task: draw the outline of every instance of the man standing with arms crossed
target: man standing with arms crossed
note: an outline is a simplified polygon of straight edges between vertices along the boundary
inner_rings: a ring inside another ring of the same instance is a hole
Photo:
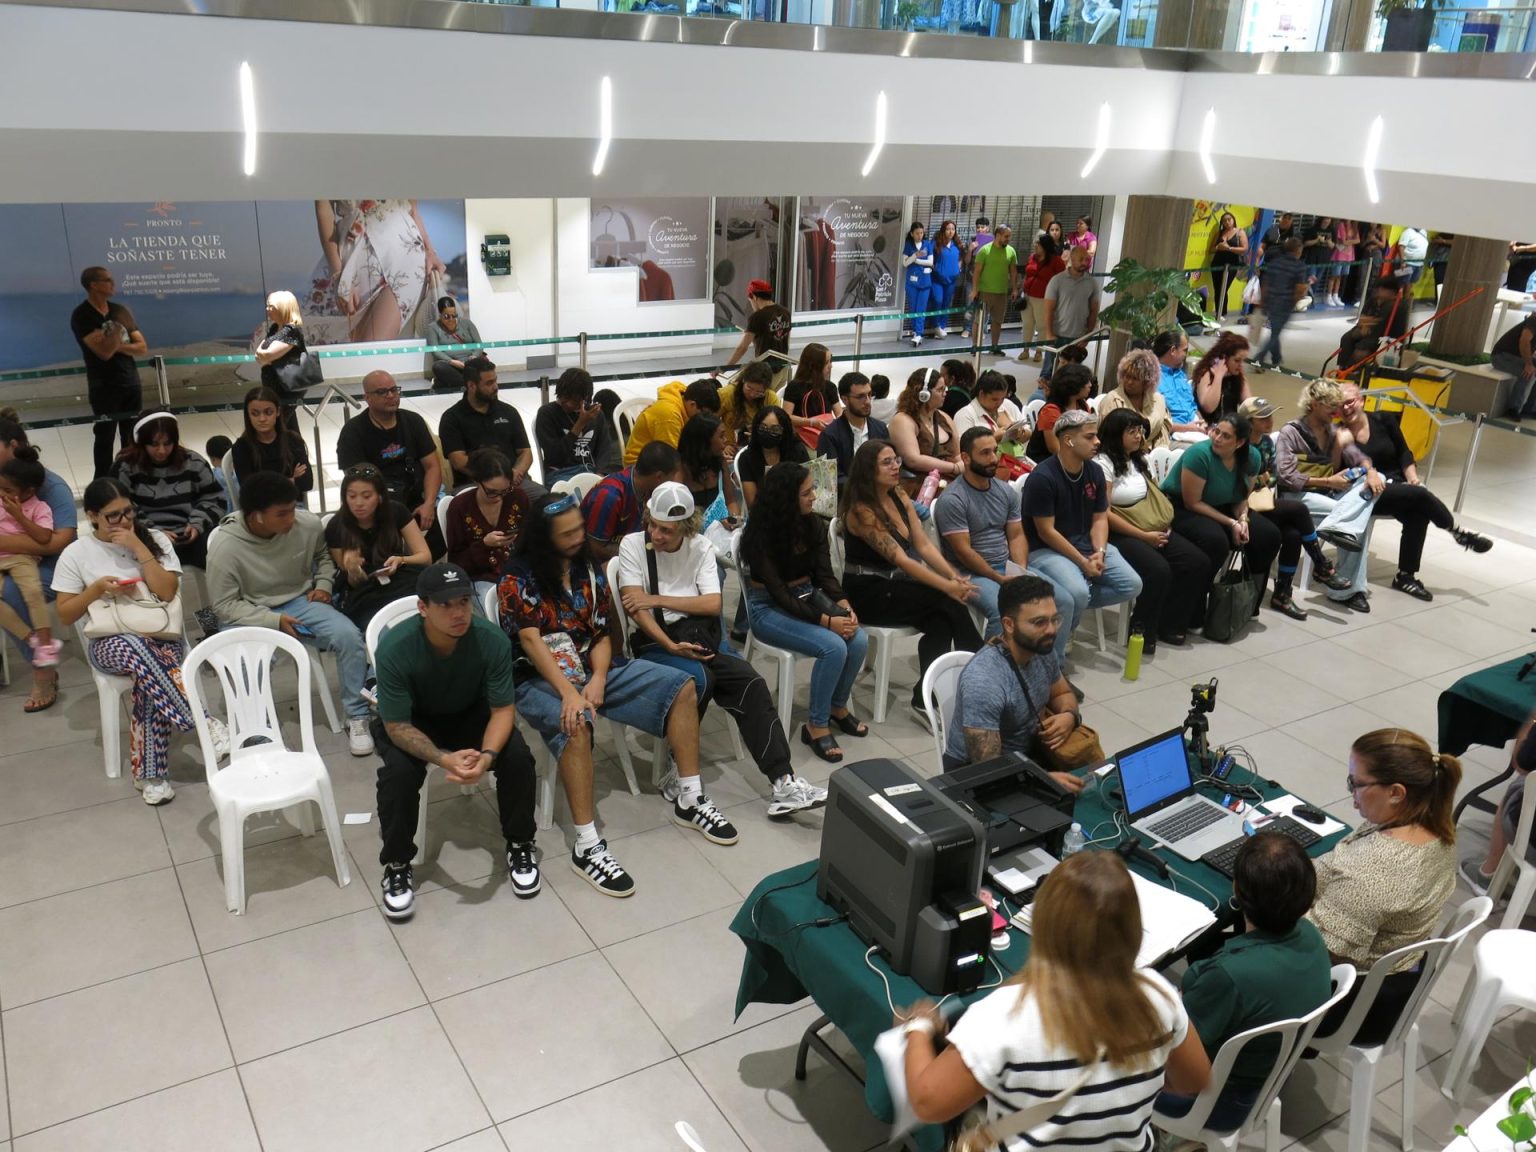
[[[100,478],[111,473],[114,457],[114,426],[125,449],[132,440],[132,428],[142,405],[142,389],[134,358],[147,355],[147,342],[128,307],[110,302],[116,283],[106,268],[95,266],[84,269],[80,281],[88,296],[71,314],[71,328],[85,360],[89,400],[93,414],[99,418],[93,428],[94,441],[93,452],[94,478]]]
[[[1098,284],[1088,273],[1090,258],[1086,248],[1069,249],[1067,268],[1053,277],[1047,286],[1043,302],[1043,324],[1046,340],[1058,345],[1069,343],[1090,333],[1097,323],[1100,306],[1100,290]],[[1039,378],[1042,384],[1051,378],[1057,352],[1047,349]]]

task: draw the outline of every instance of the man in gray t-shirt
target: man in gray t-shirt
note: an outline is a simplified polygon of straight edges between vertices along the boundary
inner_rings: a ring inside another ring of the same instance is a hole
[[[1058,747],[1082,721],[1075,696],[1051,652],[1060,623],[1050,583],[1029,573],[1004,583],[1000,596],[1003,634],[972,657],[959,676],[943,760],[945,770],[994,758],[1009,750],[1029,754],[1037,738],[1048,747]],[[1076,794],[1084,783],[1068,773],[1051,773],[1063,787]]]
[[[1009,484],[997,480],[997,439],[990,429],[979,426],[968,429],[961,438],[962,474],[947,487],[934,506],[935,522],[946,558],[972,578],[979,594],[974,604],[987,615],[986,637],[998,635],[1000,628],[997,611],[998,589],[1009,573],[1007,566],[1010,559],[1022,571],[1028,559],[1022,524],[1019,495]]]
[[[1052,278],[1047,285],[1043,305],[1043,323],[1046,339],[1053,343],[1065,342],[1087,334],[1097,324],[1100,302],[1100,290],[1097,281],[1088,274],[1089,257],[1085,248],[1072,248],[1069,253],[1067,268]],[[1042,366],[1041,381],[1048,380],[1054,364],[1054,353],[1048,351]]]

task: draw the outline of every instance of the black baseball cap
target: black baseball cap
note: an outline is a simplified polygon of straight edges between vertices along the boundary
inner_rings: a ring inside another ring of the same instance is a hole
[[[439,562],[431,565],[423,571],[417,582],[417,594],[420,599],[432,603],[448,603],[461,598],[472,597],[474,593],[473,581],[463,569],[449,562]]]

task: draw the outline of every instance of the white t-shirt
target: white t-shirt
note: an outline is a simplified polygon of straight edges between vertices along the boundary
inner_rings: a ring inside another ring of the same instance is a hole
[[[1127,507],[1138,503],[1147,497],[1148,486],[1146,476],[1133,466],[1122,476],[1115,475],[1113,462],[1105,456],[1101,455],[1094,458],[1096,463],[1111,486],[1111,505],[1117,507]]]
[[[108,576],[120,579],[130,579],[142,576],[142,569],[130,551],[122,545],[108,544],[92,535],[83,535],[66,547],[57,560],[52,581],[52,589],[57,593],[75,594],[80,592],[96,580]],[[168,572],[181,573],[181,565],[167,537],[159,530],[151,528],[149,534],[159,554],[160,565]]]
[[[685,540],[678,550],[672,553],[656,552],[659,588],[651,589],[646,556],[646,534],[644,530],[626,535],[621,541],[619,553],[620,562],[618,588],[637,586],[663,596],[691,597],[721,593],[715,550],[702,535],[695,535]],[[664,618],[669,623],[682,619],[685,614],[664,608]]]
[[[1089,1147],[1106,1152],[1150,1152],[1156,1141],[1149,1124],[1155,1100],[1162,1088],[1164,1067],[1170,1051],[1185,1039],[1189,1022],[1178,994],[1164,978],[1149,969],[1138,973],[1154,986],[1147,991],[1172,1038],[1168,1045],[1153,1054],[1149,1066],[1125,1070],[1102,1062],[1088,1082],[1059,1111],[1061,1123],[1047,1123],[1005,1143],[1007,1152],[1078,1152]],[[1068,1088],[1082,1073],[1082,1065],[1069,1053],[1046,1046],[1038,1007],[1031,995],[1021,1002],[1018,986],[1003,986],[970,1007],[948,1036],[974,1078],[985,1089],[988,1118],[997,1120]]]
[[[996,431],[999,422],[989,415],[977,400],[973,400],[953,417],[957,437],[962,436],[970,427],[981,426]],[[1010,426],[1022,418],[1021,409],[1011,400],[1005,398],[1002,403],[1001,411],[1007,414],[1010,420]]]

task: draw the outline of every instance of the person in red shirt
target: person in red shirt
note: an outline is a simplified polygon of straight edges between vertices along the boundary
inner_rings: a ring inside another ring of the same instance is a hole
[[[1032,253],[1026,264],[1023,281],[1023,294],[1020,301],[1021,338],[1027,345],[1038,340],[1045,340],[1043,300],[1050,279],[1065,269],[1065,262],[1054,242],[1045,231],[1037,235]],[[1018,354],[1018,361],[1031,360],[1031,349],[1025,346]],[[1044,353],[1036,347],[1033,351],[1033,360],[1040,361]]]

